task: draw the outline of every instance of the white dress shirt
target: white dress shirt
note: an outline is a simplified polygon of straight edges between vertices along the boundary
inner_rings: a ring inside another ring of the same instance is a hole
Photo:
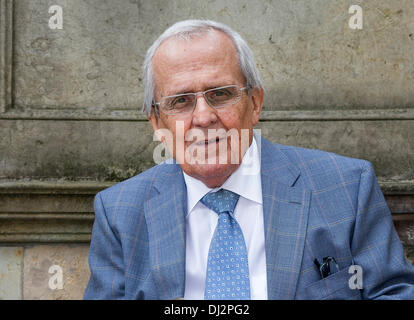
[[[187,187],[187,206],[188,210],[186,218],[186,257],[185,294],[184,299],[204,300],[204,296],[208,253],[209,251],[210,243],[218,221],[218,215],[200,202],[201,198],[209,192],[224,188],[240,195],[234,214],[235,218],[239,224],[244,236],[247,249],[251,296],[251,300],[267,299],[267,285],[264,228],[260,168],[260,154],[254,137],[252,143],[243,158],[240,166],[224,183],[220,188],[213,189],[209,188],[202,182],[184,173],[185,182]]]

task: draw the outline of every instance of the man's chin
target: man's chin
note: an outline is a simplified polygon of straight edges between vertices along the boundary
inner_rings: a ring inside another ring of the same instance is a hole
[[[218,187],[222,185],[233,172],[236,171],[240,164],[218,164],[220,163],[212,164],[189,164],[185,164],[181,166],[184,172],[190,176],[203,182],[207,187],[212,188]]]

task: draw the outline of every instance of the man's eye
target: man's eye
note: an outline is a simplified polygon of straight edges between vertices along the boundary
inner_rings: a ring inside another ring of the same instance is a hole
[[[229,99],[231,99],[233,95],[231,94],[233,93],[226,89],[220,89],[218,90],[213,91],[209,94],[209,98],[213,99],[214,100],[221,101]]]
[[[167,103],[168,109],[172,109],[181,108],[187,106],[190,101],[189,97],[183,96],[179,96],[181,97],[177,97],[173,98]]]
[[[187,101],[184,97],[180,97],[175,100],[175,104],[185,103]]]
[[[178,97],[174,99],[172,104],[175,106],[179,106],[180,104],[184,104],[189,102],[189,98],[187,97],[181,96],[183,97]]]
[[[226,90],[216,90],[218,91],[214,91],[214,96],[218,97],[227,96],[229,95],[229,92]]]

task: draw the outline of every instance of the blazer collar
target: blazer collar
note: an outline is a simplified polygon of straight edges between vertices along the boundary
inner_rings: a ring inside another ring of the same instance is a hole
[[[282,150],[283,146],[278,144],[272,143],[263,137],[255,133],[256,141],[258,141],[259,147],[261,151],[261,176],[267,176],[273,179],[278,182],[290,187],[294,185],[301,173],[298,167],[291,163],[291,162]]]

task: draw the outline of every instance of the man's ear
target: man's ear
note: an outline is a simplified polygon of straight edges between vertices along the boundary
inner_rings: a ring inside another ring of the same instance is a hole
[[[158,140],[162,142],[165,140],[165,137],[161,135],[156,134],[161,132],[160,131],[159,129],[165,128],[162,125],[162,121],[160,117],[158,112],[154,109],[156,108],[152,108],[151,111],[150,117],[148,117],[148,121],[149,121],[154,131],[157,136]]]
[[[264,92],[263,88],[256,87],[251,89],[250,90],[250,96],[251,102],[253,106],[252,115],[252,125],[255,126],[259,121],[262,109],[264,98]]]
[[[159,118],[156,113],[155,110],[155,108],[151,108],[151,112],[149,118],[148,116],[148,121],[149,121],[154,131],[158,130],[159,128]]]

